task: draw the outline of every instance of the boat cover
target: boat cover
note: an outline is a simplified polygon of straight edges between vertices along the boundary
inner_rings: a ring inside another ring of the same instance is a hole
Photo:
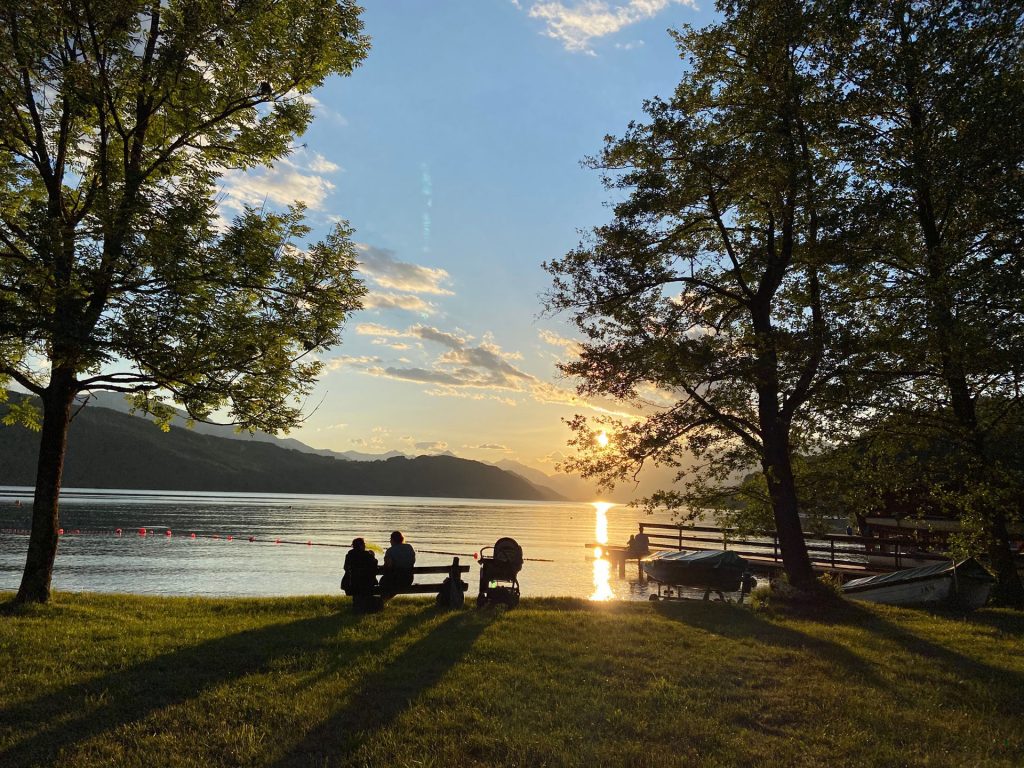
[[[699,566],[703,568],[724,568],[745,570],[748,566],[748,562],[736,553],[732,551],[701,551],[697,552],[675,551],[660,551],[645,560],[678,563],[681,567],[692,566]]]
[[[855,592],[873,588],[913,582],[934,578],[955,572],[958,578],[966,578],[990,583],[995,581],[989,572],[974,558],[969,558],[956,564],[950,561],[868,577],[859,578],[847,582],[842,588],[844,592]]]
[[[720,551],[680,552],[660,551],[642,561],[644,569],[651,579],[663,584],[692,586],[716,589],[724,591],[734,591],[740,588],[742,573],[748,569],[748,562],[733,551]]]

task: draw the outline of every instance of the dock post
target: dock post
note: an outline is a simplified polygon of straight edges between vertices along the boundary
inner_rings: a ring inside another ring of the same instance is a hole
[[[618,570],[620,578],[624,578],[626,574],[626,562],[628,558],[627,553],[623,552],[621,557],[618,561]]]

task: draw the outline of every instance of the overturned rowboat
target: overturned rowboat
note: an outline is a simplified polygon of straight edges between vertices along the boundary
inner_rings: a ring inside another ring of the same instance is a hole
[[[946,605],[972,611],[983,606],[987,601],[995,580],[989,572],[974,558],[969,558],[959,563],[948,561],[849,581],[842,587],[843,595],[851,599],[901,606],[920,605]]]

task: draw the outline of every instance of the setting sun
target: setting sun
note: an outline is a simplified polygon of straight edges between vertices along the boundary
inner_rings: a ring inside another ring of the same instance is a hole
[[[606,447],[609,443],[609,438],[606,432],[602,431],[596,437],[596,442],[602,447]]]

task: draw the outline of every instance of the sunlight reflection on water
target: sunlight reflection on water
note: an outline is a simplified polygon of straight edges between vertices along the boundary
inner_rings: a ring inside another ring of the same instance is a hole
[[[611,562],[604,557],[604,553],[602,547],[594,547],[593,573],[594,591],[589,599],[596,601],[602,601],[614,599],[615,595],[610,583],[611,575]],[[607,513],[615,504],[596,501],[593,505],[596,511],[595,540],[598,544],[604,545],[608,544],[608,522]]]

